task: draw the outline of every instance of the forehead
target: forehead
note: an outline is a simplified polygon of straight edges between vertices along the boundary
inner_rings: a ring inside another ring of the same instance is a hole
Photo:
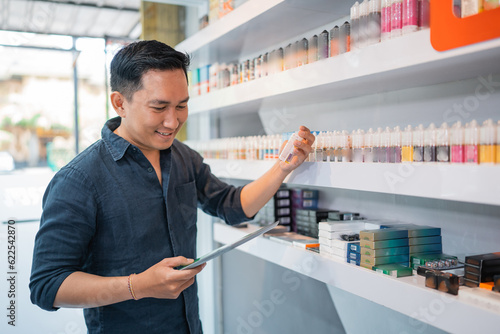
[[[185,73],[182,69],[176,69],[172,70],[150,70],[143,74],[141,79],[143,86],[153,86],[148,88],[170,87],[174,88],[186,86],[187,88],[187,81]],[[159,87],[155,87],[155,85],[162,85]]]

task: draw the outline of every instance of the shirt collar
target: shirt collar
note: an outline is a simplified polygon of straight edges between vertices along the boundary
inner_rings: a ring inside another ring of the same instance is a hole
[[[109,150],[115,162],[116,161],[120,160],[125,154],[128,148],[131,144],[127,141],[113,132],[115,130],[116,130],[121,123],[121,117],[118,116],[107,121],[102,129],[101,134],[102,138]]]

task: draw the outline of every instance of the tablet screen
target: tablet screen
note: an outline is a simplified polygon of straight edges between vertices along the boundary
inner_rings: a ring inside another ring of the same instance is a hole
[[[262,234],[267,232],[277,226],[279,222],[277,221],[273,223],[265,226],[264,226],[253,232],[234,242],[230,244],[225,245],[212,251],[197,259],[192,263],[186,266],[181,267],[180,270],[182,270],[194,268],[227,252],[249,241]]]

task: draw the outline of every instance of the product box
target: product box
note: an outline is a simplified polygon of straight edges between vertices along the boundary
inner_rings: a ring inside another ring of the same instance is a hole
[[[310,238],[298,240],[294,240],[292,244],[296,247],[305,249],[313,247],[318,247],[320,246],[319,241],[317,238],[313,238],[309,237]]]
[[[297,199],[293,198],[292,201],[292,206],[295,208],[300,209],[317,209],[318,207],[318,200],[316,199]]]
[[[500,266],[500,252],[495,252],[497,253],[492,253],[470,256],[466,256],[465,259],[465,263],[468,264],[479,267],[487,267]]]
[[[494,278],[494,276],[499,275],[500,275],[500,268],[498,267],[485,267],[481,268],[465,264],[465,278],[476,281],[481,282],[492,282]]]
[[[316,242],[318,240],[307,236],[301,235],[294,232],[286,232],[284,233],[277,234],[269,236],[269,240],[271,240],[285,244],[292,245],[294,241],[299,241]]]
[[[365,223],[363,222],[320,222],[319,225],[319,230],[322,230],[330,232],[341,231],[347,231],[356,230],[360,231],[365,229]]]
[[[328,216],[328,220],[333,221],[339,221],[354,220],[358,220],[360,216],[359,213],[347,212],[333,211],[331,212],[330,212]]]
[[[408,237],[410,238],[421,237],[434,236],[441,235],[441,229],[437,227],[428,226],[424,225],[408,224],[386,224],[385,226],[389,228],[395,228],[404,229],[408,230]]]
[[[401,277],[412,276],[412,270],[410,267],[401,265],[399,264],[384,264],[386,265],[381,265],[373,266],[372,269],[377,272],[395,277]]]
[[[277,199],[290,198],[291,196],[291,189],[279,188],[275,195],[276,200]]]
[[[395,255],[405,255],[409,254],[409,249],[406,245],[406,247],[397,247],[389,248],[373,249],[363,248],[360,253],[363,255],[366,255],[372,257],[394,256]]]
[[[428,237],[413,237],[409,238],[409,245],[412,246],[422,245],[429,244],[441,244],[442,242],[442,237],[440,236],[430,236]]]
[[[383,264],[399,263],[403,263],[408,264],[409,262],[409,254],[403,255],[386,256],[382,257],[374,257],[368,256],[363,254],[362,256],[361,254],[361,263],[368,264],[373,265],[371,266]]]
[[[437,277],[437,289],[440,291],[448,293],[455,295],[458,295],[459,287],[460,283],[459,282],[459,277],[453,274],[441,272]]]
[[[318,190],[304,189],[292,189],[292,196],[293,198],[306,199],[318,199],[319,197],[319,192]]]
[[[385,248],[400,247],[404,247],[409,245],[409,239],[407,238],[403,238],[399,239],[391,239],[378,241],[360,240],[360,248],[376,249]]]
[[[332,239],[331,242],[331,246],[334,247],[351,251],[351,252],[355,252],[360,253],[360,242],[358,241],[347,241],[339,239]]]
[[[409,246],[409,250],[410,254],[437,254],[441,254],[442,252],[442,244],[440,243],[438,244],[427,244],[423,245]]]
[[[371,230],[366,230],[360,231],[360,240],[375,241],[392,239],[407,238],[408,236],[408,231],[406,230],[395,228],[385,228],[387,229]]]

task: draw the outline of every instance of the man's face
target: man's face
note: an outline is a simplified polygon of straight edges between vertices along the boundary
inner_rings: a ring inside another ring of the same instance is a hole
[[[143,88],[135,93],[130,101],[126,99],[123,104],[124,113],[119,130],[121,136],[139,148],[145,154],[153,151],[164,150],[171,146],[176,135],[187,119],[188,115],[188,109],[187,104],[189,96],[186,77],[182,69],[160,71],[152,70],[145,73],[142,78],[142,84]]]

